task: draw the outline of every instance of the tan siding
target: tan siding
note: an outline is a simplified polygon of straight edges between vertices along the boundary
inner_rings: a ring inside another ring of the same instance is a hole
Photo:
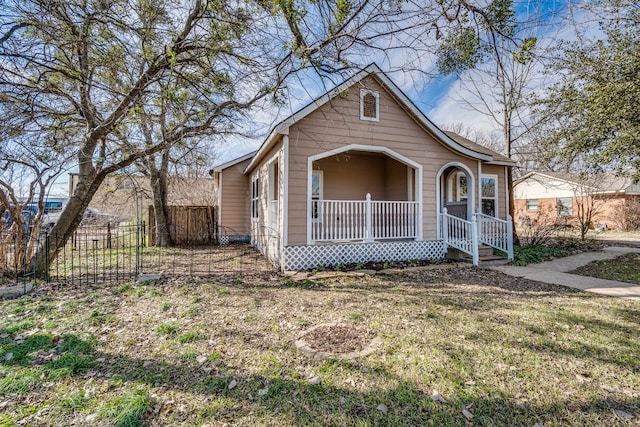
[[[250,181],[248,176],[243,174],[243,171],[251,160],[247,160],[224,169],[221,173],[222,181],[221,190],[220,223],[219,225],[231,229],[225,232],[243,235],[248,235],[250,232]]]
[[[282,179],[284,175],[283,166],[283,145],[281,140],[264,155],[262,159],[253,169],[250,175],[250,180],[256,177],[259,177],[259,186],[260,190],[259,203],[259,213],[258,220],[253,222],[252,227],[252,233],[255,239],[260,240],[261,245],[267,243],[266,237],[268,229],[271,228],[269,206],[270,208],[269,191],[269,164],[277,156],[278,168],[278,181],[276,190],[278,194],[278,218],[273,231],[282,235],[282,219],[283,183]]]
[[[385,157],[356,154],[341,154],[322,159],[314,163],[314,170],[322,170],[324,187],[323,195],[326,200],[365,200],[366,194],[370,193],[373,200],[385,200]]]
[[[301,217],[295,220],[290,208],[289,231],[289,245],[306,244],[307,157],[350,144],[357,144],[387,147],[423,165],[423,201],[424,219],[423,228],[425,240],[436,239],[437,202],[436,197],[436,177],[439,170],[446,162],[458,161],[468,166],[477,175],[477,161],[463,157],[437,142],[434,137],[421,128],[373,78],[368,77],[347,92],[345,97],[338,98],[315,111],[290,128],[289,197],[289,206],[305,206],[300,212]],[[360,121],[359,116],[359,90],[361,86],[378,91],[380,95],[380,122]],[[406,168],[404,174],[406,194]],[[393,188],[394,195],[399,189]]]
[[[408,200],[408,181],[407,174],[408,167],[405,165],[391,158],[387,158],[385,163],[386,169],[386,184],[385,188],[386,192],[386,200],[403,201]]]
[[[497,213],[500,218],[506,218],[507,214],[506,209],[506,194],[505,190],[506,186],[505,177],[505,169],[503,166],[491,165],[482,165],[482,173],[484,174],[497,175],[498,181],[497,198],[498,196],[498,211]]]

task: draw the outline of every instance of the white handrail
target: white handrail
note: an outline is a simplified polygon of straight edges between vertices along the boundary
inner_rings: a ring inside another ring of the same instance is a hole
[[[475,215],[471,221],[470,221],[448,214],[447,209],[443,207],[443,211],[441,215],[443,239],[446,246],[450,246],[470,255],[473,257],[473,264],[478,266],[479,260],[477,227]]]
[[[504,220],[478,212],[476,215],[478,219],[477,222],[479,241],[482,243],[507,253],[508,259],[512,260],[514,259],[513,250],[513,228],[511,216],[507,216],[507,220]]]

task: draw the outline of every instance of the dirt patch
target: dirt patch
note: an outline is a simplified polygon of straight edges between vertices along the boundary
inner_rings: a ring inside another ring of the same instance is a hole
[[[296,342],[296,346],[303,352],[317,358],[324,358],[337,357],[345,359],[355,358],[369,354],[376,350],[381,342],[374,331],[368,328],[354,326],[341,323],[325,323],[312,328],[304,334]]]

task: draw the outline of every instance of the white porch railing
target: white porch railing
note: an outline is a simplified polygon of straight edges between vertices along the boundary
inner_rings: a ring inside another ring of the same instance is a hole
[[[507,221],[478,212],[476,215],[477,220],[478,234],[480,242],[486,245],[490,246],[507,253],[508,259],[513,260],[514,256],[513,251],[513,245],[512,220],[510,216],[507,216]]]
[[[444,208],[441,216],[441,228],[442,238],[446,246],[450,246],[459,250],[472,256],[474,265],[478,265],[479,261],[478,245],[482,243],[500,250],[506,253],[509,260],[513,260],[513,239],[511,217],[505,220],[483,214],[479,212],[473,215],[472,220],[470,221],[448,214],[447,209]]]
[[[373,201],[368,193],[365,200],[312,200],[312,213],[311,236],[312,240],[317,242],[328,241],[361,241],[370,242],[383,239],[413,239],[418,237],[419,203],[406,201]]]
[[[474,265],[478,265],[479,261],[478,242],[477,230],[478,231],[474,215],[472,222],[447,213],[447,208],[443,208],[443,212],[440,214],[441,220],[441,233],[446,247],[450,246],[459,250],[472,256]]]

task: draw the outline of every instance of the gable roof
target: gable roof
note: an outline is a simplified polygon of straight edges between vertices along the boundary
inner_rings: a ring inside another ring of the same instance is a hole
[[[255,166],[277,141],[279,136],[288,134],[289,127],[301,120],[339,95],[347,89],[368,76],[373,76],[417,122],[421,126],[430,132],[447,147],[466,156],[494,164],[499,164],[511,166],[515,165],[514,161],[468,140],[459,136],[455,138],[440,129],[430,120],[426,116],[376,64],[371,64],[347,80],[308,104],[276,125],[259,148],[255,156],[245,170],[245,174],[252,170]]]
[[[216,166],[210,170],[209,171],[209,175],[214,176],[212,175],[216,172],[221,172],[222,170],[249,159],[253,157],[257,152],[258,151],[254,151],[239,157],[231,160],[227,162]]]
[[[536,175],[569,184],[574,186],[578,185],[590,188],[594,192],[591,194],[602,194],[621,193],[633,195],[640,194],[640,183],[634,183],[630,173],[619,174],[609,171],[596,174],[588,174],[586,180],[584,174],[560,172],[543,172],[533,171],[528,173],[514,182],[514,187],[526,180],[535,177]],[[590,181],[589,176],[598,181],[596,186],[595,181]]]

